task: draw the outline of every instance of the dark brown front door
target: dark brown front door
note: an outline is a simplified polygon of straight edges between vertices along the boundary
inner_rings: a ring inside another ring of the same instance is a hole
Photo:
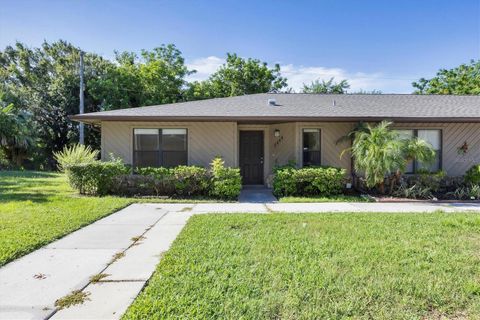
[[[239,161],[243,184],[263,184],[264,160],[264,145],[263,141],[264,141],[263,131],[240,131],[240,153]]]

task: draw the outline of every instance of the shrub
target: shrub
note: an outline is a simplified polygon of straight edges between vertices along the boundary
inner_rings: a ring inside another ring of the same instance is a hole
[[[224,166],[224,160],[218,157],[212,160],[211,166],[212,184],[211,183],[210,195],[222,199],[237,199],[240,194],[242,186],[240,171],[238,168],[229,168]]]
[[[273,184],[274,194],[279,197],[284,196],[295,196],[318,195],[322,195],[326,196],[338,194],[342,192],[346,176],[346,170],[341,168],[329,167],[312,167],[297,169],[291,167],[287,167],[282,169],[278,169],[275,176]]]
[[[90,163],[70,164],[65,167],[70,185],[82,194],[97,195],[104,195],[111,192],[116,177],[127,174],[131,170],[120,161],[116,160],[117,161],[107,161],[109,162],[95,161]]]
[[[476,164],[466,171],[465,176],[465,182],[476,185],[480,185],[480,164]]]
[[[174,185],[176,194],[183,196],[200,195],[206,194],[209,188],[210,181],[207,170],[205,168],[197,166],[179,166],[172,169]]]
[[[58,167],[60,171],[64,171],[70,166],[81,164],[87,164],[95,162],[99,154],[99,150],[94,150],[89,146],[78,144],[76,144],[69,147],[65,146],[63,150],[58,152],[54,152],[54,158],[58,163]]]
[[[461,187],[457,188],[454,192],[447,193],[451,196],[456,200],[480,200],[480,185],[475,184],[471,184],[471,185]]]

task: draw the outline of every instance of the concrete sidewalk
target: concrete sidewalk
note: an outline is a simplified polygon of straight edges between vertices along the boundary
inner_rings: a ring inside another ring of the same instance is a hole
[[[480,203],[342,203],[212,203],[190,204],[134,204],[6,265],[0,269],[0,319],[119,319],[141,290],[154,271],[163,252],[167,251],[190,217],[195,214],[214,213],[253,213],[290,212],[294,213],[311,212],[430,212],[441,210],[447,212],[480,211]],[[83,304],[57,311],[54,306],[56,300],[69,294],[74,290],[82,290],[90,295]],[[100,282],[92,283],[89,278],[100,273],[108,275]],[[120,253],[120,258],[113,262],[112,257]]]
[[[55,319],[118,319],[138,294],[155,269],[162,253],[166,251],[183,227],[191,214],[164,210],[154,206],[139,204],[134,204],[75,232],[65,237],[8,264],[0,269],[0,319],[43,319],[51,317]],[[73,291],[82,289],[90,295],[84,304],[55,312],[54,304],[56,300],[69,294]],[[110,282],[90,283],[90,277],[101,273],[110,275],[103,279]],[[115,254],[123,256],[112,263]]]

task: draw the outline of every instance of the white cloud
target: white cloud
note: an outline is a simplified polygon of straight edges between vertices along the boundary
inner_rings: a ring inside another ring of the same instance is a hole
[[[196,70],[197,72],[187,77],[187,81],[198,81],[205,80],[221,66],[225,61],[225,59],[214,56],[210,56],[205,58],[199,58],[185,64],[189,70]]]
[[[370,73],[360,72],[350,72],[341,68],[331,68],[320,66],[306,66],[289,64],[285,64],[280,66],[282,75],[288,79],[288,86],[293,88],[297,92],[301,92],[304,83],[308,84],[316,80],[328,80],[334,76],[336,82],[347,79],[350,85],[348,92],[355,92],[361,90],[369,91],[374,90],[379,90],[385,93],[410,93],[413,91],[411,85],[412,79],[398,78],[394,78],[381,72]],[[186,78],[188,81],[205,80],[221,66],[226,60],[215,56],[210,56],[205,58],[199,58],[186,63],[189,69],[194,69],[198,72]]]

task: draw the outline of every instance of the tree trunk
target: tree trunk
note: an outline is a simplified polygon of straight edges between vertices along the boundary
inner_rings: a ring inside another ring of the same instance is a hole
[[[380,184],[379,182],[379,190],[381,194],[385,194],[385,182],[381,182]]]

